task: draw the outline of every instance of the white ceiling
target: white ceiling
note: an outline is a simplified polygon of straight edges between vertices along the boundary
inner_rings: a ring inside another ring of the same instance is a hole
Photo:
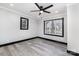
[[[29,12],[32,10],[39,10],[35,4],[34,3],[12,3],[13,4],[14,4],[14,6],[10,6],[11,3],[6,3],[0,3],[0,6],[6,7],[12,9],[23,13],[28,14],[28,13],[36,16],[37,14],[38,16],[38,12]],[[55,3],[57,4],[53,3],[37,3],[41,6],[46,7],[52,4],[54,5],[54,6],[46,10],[49,11],[50,11],[53,15],[55,11],[59,11],[59,13],[65,12],[66,8],[66,5],[68,4],[62,3]],[[47,14],[49,13],[44,13],[44,15]]]

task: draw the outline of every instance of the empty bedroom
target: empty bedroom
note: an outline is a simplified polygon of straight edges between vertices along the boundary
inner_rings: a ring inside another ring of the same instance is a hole
[[[79,56],[79,45],[78,47],[79,42],[78,44],[79,39],[78,41],[79,35],[78,37],[79,32],[78,28],[79,22],[79,10],[78,12],[79,8],[79,4],[78,3],[74,4],[73,2],[73,4],[65,3],[0,3],[0,56],[75,56],[75,55]]]

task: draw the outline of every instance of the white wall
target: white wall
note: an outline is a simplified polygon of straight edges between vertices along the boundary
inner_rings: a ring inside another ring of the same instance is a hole
[[[62,13],[56,14],[55,15],[51,14],[48,16],[48,14],[45,18],[45,15],[41,21],[40,16],[38,17],[40,18],[35,18],[37,17],[33,18],[32,15],[26,14],[28,15],[24,15],[20,13],[13,10],[8,9],[1,7],[0,8],[0,44],[3,44],[15,41],[26,39],[38,36],[48,38],[54,40],[60,41],[63,42],[67,42],[67,29],[66,31],[67,27],[66,24],[67,26],[67,18],[66,13]],[[43,29],[44,31],[43,26],[43,22],[44,20],[48,20],[56,18],[62,18],[60,17],[64,17],[64,29],[65,33],[64,31],[64,37],[60,37],[54,36],[44,35]],[[29,30],[20,30],[20,16],[23,16],[29,19]]]
[[[37,21],[36,20],[31,18],[32,17],[27,16],[29,17],[26,17],[26,14],[24,17],[28,18],[29,20],[29,29],[27,30],[20,30],[20,16],[23,16],[21,14],[18,14],[9,10],[4,8],[0,8],[0,44],[3,44],[15,41],[26,39],[31,38],[37,36],[36,31],[37,33],[37,22],[36,24]]]
[[[68,17],[67,21],[68,25],[67,23],[68,30],[67,28],[68,32],[68,41],[67,39],[68,45],[68,50],[73,51],[79,53],[79,4],[74,4],[76,5],[72,5],[68,6],[67,11],[67,17]]]
[[[48,38],[49,39],[58,41],[67,43],[67,25],[66,27],[67,23],[67,18],[66,11],[65,13],[61,13],[57,14],[53,15],[55,14],[49,14],[49,15],[44,17],[42,16],[43,17],[42,20],[39,20],[39,29],[38,27],[39,31],[39,36],[41,37]],[[47,35],[44,35],[44,20],[49,20],[59,18],[61,18],[64,17],[64,37],[60,37]]]

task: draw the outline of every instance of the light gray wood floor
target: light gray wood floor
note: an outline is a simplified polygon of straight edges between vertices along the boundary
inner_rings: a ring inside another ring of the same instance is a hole
[[[23,42],[11,45],[2,47],[0,47],[0,56],[73,56],[71,55],[66,52],[66,47],[67,49],[66,45],[58,43],[45,40],[37,38],[38,39],[34,39]]]

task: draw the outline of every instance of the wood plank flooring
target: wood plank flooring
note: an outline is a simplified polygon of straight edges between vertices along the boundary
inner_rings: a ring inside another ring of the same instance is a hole
[[[11,45],[2,47],[0,47],[0,56],[72,56],[72,55],[67,53],[66,50],[67,46],[66,48],[66,45],[58,43],[45,40],[37,38],[38,39],[34,39],[23,42]]]

